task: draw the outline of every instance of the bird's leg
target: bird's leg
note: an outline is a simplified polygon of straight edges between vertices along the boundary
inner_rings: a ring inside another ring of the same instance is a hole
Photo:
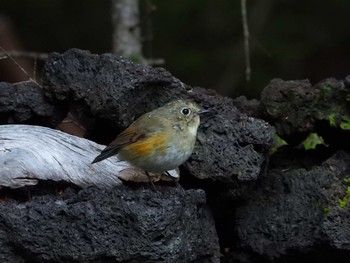
[[[147,171],[145,171],[146,176],[147,175],[150,185],[151,183],[152,189],[155,193],[156,191],[157,193],[157,190],[151,178],[151,177]]]
[[[181,188],[181,186],[177,180],[173,177],[172,177],[168,171],[165,171],[165,174],[172,179],[172,180],[176,185],[177,188]]]

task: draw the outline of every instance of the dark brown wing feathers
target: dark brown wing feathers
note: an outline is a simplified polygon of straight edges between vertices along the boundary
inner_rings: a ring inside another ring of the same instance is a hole
[[[117,154],[122,147],[143,139],[147,136],[143,133],[139,133],[135,131],[131,128],[129,127],[117,136],[117,138],[109,145],[94,159],[92,163],[100,162],[101,161],[112,156]]]

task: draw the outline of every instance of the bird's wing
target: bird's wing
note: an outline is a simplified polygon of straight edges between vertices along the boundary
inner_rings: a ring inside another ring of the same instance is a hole
[[[144,140],[155,133],[162,131],[164,128],[161,122],[157,119],[150,118],[149,116],[143,115],[117,136],[117,138],[111,143],[94,159],[92,163],[95,163],[103,160],[117,154],[121,148],[128,145],[139,141]],[[150,119],[146,126],[139,124],[144,122],[141,120],[144,118],[148,118]]]
[[[119,134],[115,140],[109,145],[94,159],[92,163],[100,162],[101,161],[114,155],[118,153],[120,149],[121,148],[125,146],[136,142],[145,138],[146,138],[146,134],[141,132],[141,133],[137,131],[130,127],[129,127]]]

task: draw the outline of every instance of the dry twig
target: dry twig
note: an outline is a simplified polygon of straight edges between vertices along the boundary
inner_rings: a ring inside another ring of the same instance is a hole
[[[13,51],[9,52],[6,50],[1,46],[0,45],[0,49],[2,50],[2,53],[0,53],[0,58],[3,59],[7,58],[11,60],[28,78],[28,79],[36,84],[40,87],[43,87],[35,80],[35,76],[34,79],[28,74],[28,73],[14,58],[14,56],[20,57],[21,54],[24,57],[23,55],[26,54],[28,58],[31,54],[32,58],[35,58],[34,55],[35,54],[42,54],[44,53],[26,52]],[[48,57],[47,55],[46,59]]]
[[[249,82],[251,77],[250,55],[249,44],[250,37],[247,19],[247,15],[246,0],[241,0],[241,4],[242,22],[243,26],[244,44],[245,60],[246,68],[245,73],[246,77],[246,81]]]
[[[37,60],[43,60],[43,61],[47,60],[47,59],[49,55],[48,53],[34,52],[23,51],[11,50],[13,51],[0,52],[0,59],[6,59],[11,57],[15,58],[19,57],[23,58],[27,58]],[[3,50],[4,50],[4,48],[0,48]]]

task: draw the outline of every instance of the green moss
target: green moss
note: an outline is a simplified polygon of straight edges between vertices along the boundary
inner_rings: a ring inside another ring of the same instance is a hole
[[[341,116],[336,114],[337,113],[333,113],[329,115],[328,116],[328,120],[331,127],[339,127],[344,130],[350,130],[350,116],[346,115]]]
[[[271,155],[278,151],[280,148],[286,145],[288,145],[288,143],[284,140],[277,134],[275,134],[274,137],[274,141],[273,145],[270,149],[269,154]]]
[[[316,133],[310,133],[306,139],[302,142],[303,145],[305,150],[315,149],[318,145],[325,145],[323,138]]]
[[[344,130],[350,130],[350,116],[345,115],[345,116],[342,117],[342,122],[340,124],[340,128]]]
[[[346,207],[347,203],[347,201],[343,199],[339,199],[338,202],[340,208],[342,208]]]
[[[346,207],[350,200],[350,187],[348,186],[347,185],[344,197],[342,199],[338,199],[338,203],[340,208],[342,208]],[[350,178],[345,178],[344,181],[345,184],[349,184],[350,182]]]
[[[346,178],[343,180],[345,184],[346,183],[350,183],[350,177],[349,177],[347,178]]]
[[[337,114],[333,113],[329,115],[328,118],[329,122],[331,127],[336,127],[336,123],[335,116]]]

